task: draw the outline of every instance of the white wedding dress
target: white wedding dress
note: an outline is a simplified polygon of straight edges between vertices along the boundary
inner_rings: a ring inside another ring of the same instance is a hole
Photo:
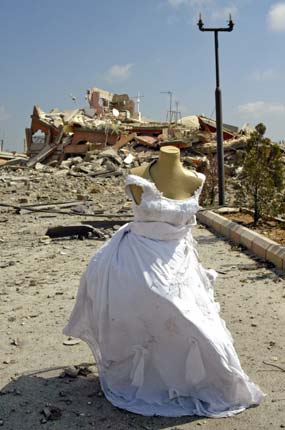
[[[198,200],[203,184],[192,197],[185,200],[174,200],[164,197],[152,181],[130,174],[126,181],[126,194],[133,200],[129,185],[134,183],[144,189],[140,206],[133,201],[134,221],[123,226],[100,249],[91,259],[82,278],[75,305],[64,333],[82,339],[88,343],[95,357],[99,371],[101,385],[106,397],[116,406],[143,415],[175,416],[198,415],[213,417],[226,417],[240,412],[249,406],[259,404],[264,395],[243,371],[233,345],[232,337],[219,315],[219,305],[214,301],[213,286],[216,275],[215,270],[205,270],[199,262],[191,230],[196,221],[195,215],[199,208]],[[205,175],[199,174],[204,183]]]

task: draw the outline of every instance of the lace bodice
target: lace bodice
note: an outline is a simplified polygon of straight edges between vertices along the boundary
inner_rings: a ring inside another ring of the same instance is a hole
[[[126,179],[125,189],[127,194],[131,199],[133,203],[134,219],[136,221],[158,221],[180,226],[191,224],[195,224],[196,220],[195,216],[199,208],[199,198],[205,179],[205,175],[198,173],[198,176],[202,179],[202,183],[199,188],[195,191],[194,195],[184,200],[176,200],[164,197],[153,182],[139,176],[133,175],[128,175]],[[134,184],[140,186],[143,190],[140,204],[136,204],[129,186]]]

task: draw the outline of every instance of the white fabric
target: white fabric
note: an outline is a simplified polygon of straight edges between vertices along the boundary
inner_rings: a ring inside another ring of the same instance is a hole
[[[133,203],[134,221],[123,226],[101,248],[91,259],[82,278],[75,305],[68,324],[64,330],[65,334],[81,338],[89,344],[97,362],[102,388],[107,398],[116,406],[139,414],[168,416],[201,415],[216,417],[230,416],[260,402],[264,395],[242,370],[234,348],[232,338],[219,314],[219,305],[214,301],[213,286],[217,273],[213,270],[205,270],[199,262],[190,228],[196,223],[195,215],[199,208],[198,200],[203,184],[191,198],[181,201],[166,198],[157,189],[154,183],[134,175],[128,175],[126,182],[126,193],[132,198],[129,185],[135,184],[144,188],[140,206]],[[204,183],[204,175],[200,174]]]

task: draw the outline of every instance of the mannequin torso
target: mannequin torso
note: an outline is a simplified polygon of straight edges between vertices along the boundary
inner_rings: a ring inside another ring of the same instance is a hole
[[[173,146],[165,146],[160,149],[159,159],[147,165],[137,167],[131,170],[131,174],[142,177],[155,183],[158,190],[166,197],[175,200],[183,200],[191,197],[202,182],[201,178],[193,171],[188,170],[184,168],[180,160],[180,153],[179,149]],[[137,204],[141,203],[141,197],[143,190],[138,185],[131,185],[131,191]]]

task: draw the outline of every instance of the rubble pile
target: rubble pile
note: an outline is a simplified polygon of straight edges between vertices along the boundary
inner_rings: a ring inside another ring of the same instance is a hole
[[[52,206],[59,203],[66,203],[68,207],[72,206],[70,202],[77,202],[78,205],[88,205],[88,202],[96,202],[96,209],[101,209],[103,200],[107,195],[109,200],[113,200],[111,196],[117,194],[124,181],[119,178],[113,178],[105,179],[104,177],[96,180],[82,172],[77,172],[73,173],[71,169],[56,169],[49,166],[41,165],[41,169],[33,169],[28,171],[20,170],[12,171],[9,169],[2,170],[0,178],[1,202],[1,206],[5,203],[15,206],[20,206],[23,210],[27,208],[43,206]],[[80,175],[80,180],[77,179]]]
[[[131,167],[147,163],[158,157],[158,153],[149,148],[143,151],[137,150],[133,147],[126,147],[116,150],[111,146],[106,149],[89,151],[84,155],[70,156],[59,163],[56,159],[46,163],[37,162],[32,168],[28,168],[24,165],[12,164],[2,165],[0,171],[0,191],[1,197],[0,212],[4,217],[10,213],[14,213],[26,215],[30,218],[47,216],[54,217],[65,224],[58,226],[51,219],[51,226],[61,227],[55,233],[64,235],[71,233],[76,229],[80,237],[93,232],[100,240],[111,236],[114,230],[124,223],[132,216],[131,202],[126,199],[124,188],[125,177],[129,172]],[[183,152],[182,157],[185,165],[194,165],[198,159]],[[81,230],[79,217],[88,221],[87,233]],[[76,225],[70,225],[72,219],[77,220]],[[100,236],[99,231],[93,228],[98,228],[103,231],[103,236]],[[205,162],[205,158],[200,157],[198,161]],[[43,230],[42,234],[49,236],[50,232],[46,234]],[[45,235],[42,239],[47,243]],[[90,219],[96,224],[91,225]]]
[[[197,167],[202,171],[208,157],[217,150],[216,135],[216,121],[201,115],[193,115],[182,118],[174,122],[158,122],[142,119],[140,112],[135,112],[135,102],[126,94],[116,94],[97,88],[93,88],[87,91],[86,99],[90,102],[88,107],[73,110],[61,111],[55,108],[48,114],[35,105],[31,117],[31,127],[26,129],[26,154],[0,152],[0,171],[8,168],[15,171],[21,169],[25,171],[30,168],[43,173],[52,173],[54,177],[76,177],[101,178],[119,177],[125,174],[129,168],[136,167],[157,157],[160,147],[166,145],[173,145],[181,148],[181,156],[186,165]],[[231,167],[237,149],[243,149],[253,128],[248,124],[240,129],[232,125],[224,124],[223,131],[225,163]]]
[[[35,105],[31,117],[31,127],[26,129],[26,152],[29,158],[25,163],[26,167],[33,167],[39,162],[49,164],[56,161],[54,165],[60,165],[62,161],[75,156],[83,157],[95,150],[105,151],[109,146],[115,151],[124,148],[133,149],[137,152],[148,150],[157,151],[162,145],[174,145],[184,150],[188,150],[195,155],[200,155],[216,151],[216,125],[215,121],[202,115],[198,116],[194,115],[185,117],[173,122],[158,122],[142,119],[140,112],[135,112],[135,102],[126,94],[114,94],[98,88],[93,88],[87,92],[88,107],[73,110],[63,111],[55,108],[48,114]],[[240,131],[237,127],[224,124],[223,129],[223,135],[225,143],[225,151],[230,150],[239,144],[243,144],[245,138],[241,136],[250,132],[248,127]]]

